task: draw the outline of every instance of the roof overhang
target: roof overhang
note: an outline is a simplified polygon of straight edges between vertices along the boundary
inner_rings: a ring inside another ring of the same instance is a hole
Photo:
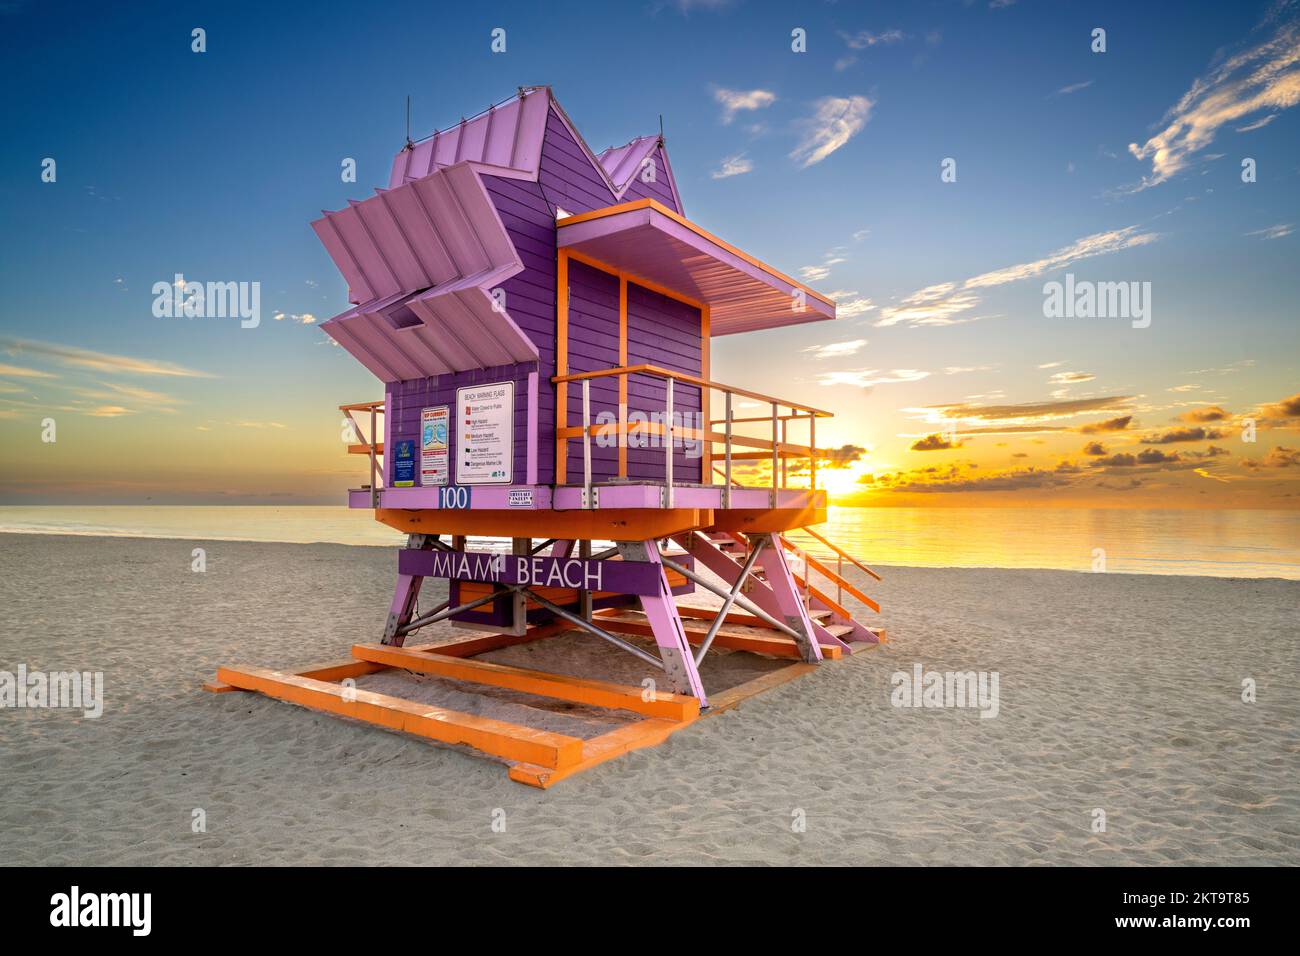
[[[788,326],[835,318],[835,302],[718,238],[652,199],[642,199],[568,217],[557,222],[558,246],[709,306],[711,335],[715,336]]]
[[[436,171],[324,216],[311,224],[349,286],[355,307],[322,323],[322,329],[380,379],[390,382],[538,360],[538,350],[491,292],[524,267],[482,181],[481,174],[498,174],[502,168],[465,161]]]

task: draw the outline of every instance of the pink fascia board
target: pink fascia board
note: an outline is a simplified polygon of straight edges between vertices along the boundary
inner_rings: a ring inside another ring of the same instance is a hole
[[[711,315],[711,335],[716,336],[835,319],[835,305],[805,292],[803,312],[793,309],[794,293],[800,287],[738,255],[653,208],[645,207],[567,225],[561,221],[557,239],[560,248],[572,249],[709,304]]]
[[[475,485],[470,500],[470,510],[520,510],[509,505],[510,490],[528,489],[533,491],[532,510],[582,510],[582,487],[564,486],[552,489],[548,484]],[[660,485],[630,483],[599,486],[599,510],[620,509],[663,509]],[[381,493],[380,507],[412,509],[438,509],[440,498],[439,487],[417,487],[413,488],[386,488]],[[674,491],[674,507],[720,510],[722,487],[695,487],[678,485]],[[827,492],[820,490],[815,493],[799,489],[779,489],[777,495],[777,507],[782,509],[825,508]],[[768,509],[770,500],[768,489],[746,488],[732,490],[732,509]],[[369,491],[354,489],[349,492],[349,508],[371,508]]]
[[[670,161],[666,146],[661,145],[659,151],[663,161],[664,167],[674,199],[678,213],[684,216],[686,213],[685,208],[680,195]]]

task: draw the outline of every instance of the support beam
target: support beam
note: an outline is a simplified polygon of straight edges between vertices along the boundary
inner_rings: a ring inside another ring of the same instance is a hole
[[[803,651],[794,640],[772,630],[763,628],[737,629],[723,627],[715,637],[714,646],[798,661],[803,660]],[[596,612],[596,620],[608,631],[653,637],[655,632],[642,614],[622,609],[608,609]],[[683,627],[688,644],[700,645],[708,634],[705,628]],[[837,644],[824,643],[821,647],[823,659],[839,660],[845,651]]]
[[[625,561],[649,562],[659,568],[660,594],[640,596],[640,600],[662,658],[665,673],[673,692],[695,696],[703,707],[707,706],[707,700],[699,673],[676,608],[676,604],[664,571],[656,539],[618,542],[621,559]]]
[[[733,584],[711,624],[707,635],[697,651],[695,657],[696,665],[700,664],[720,629],[725,622],[728,614],[749,577],[755,562],[763,546],[761,540],[748,557],[740,573],[738,580]]]
[[[804,660],[810,663],[822,661],[821,647],[815,639],[813,624],[785,560],[785,552],[779,535],[774,533],[750,534],[751,545],[757,545],[758,540],[766,540],[767,546],[759,559],[767,583],[779,607],[786,624],[800,635],[796,638],[804,654]]]
[[[324,712],[352,718],[455,745],[464,745],[505,759],[522,761],[556,769],[574,766],[583,759],[583,743],[581,739],[436,707],[342,685],[272,670],[248,667],[220,667],[217,674],[218,680],[241,689],[258,691],[272,697]]]
[[[398,573],[394,595],[382,639],[382,643],[400,647],[405,641],[405,629],[411,621],[422,585],[423,577]],[[430,550],[438,543],[435,535],[420,533],[411,533],[408,537],[407,548],[413,550]]]
[[[699,701],[692,697],[662,692],[648,693],[641,687],[555,674],[481,661],[447,656],[432,652],[417,652],[377,645],[357,645],[352,648],[352,656],[360,660],[468,682],[506,688],[530,694],[599,707],[625,710],[651,717],[665,718],[677,721],[693,718],[699,714]]]

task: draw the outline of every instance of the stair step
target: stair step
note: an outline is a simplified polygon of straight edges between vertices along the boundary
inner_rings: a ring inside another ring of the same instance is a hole
[[[701,607],[683,603],[678,605],[679,615],[684,618],[712,621],[719,609],[712,607]],[[727,621],[736,623],[764,627],[768,625],[757,617],[744,611],[733,610],[728,614]],[[833,615],[829,609],[814,609],[808,611],[810,617],[813,621],[824,624]]]
[[[843,637],[844,635],[852,633],[854,629],[850,626],[841,624],[826,624],[823,625],[828,633],[838,638]]]
[[[729,623],[718,631],[714,642],[715,646],[764,654],[771,656],[798,659],[802,656],[796,643],[782,633],[768,627]],[[609,631],[634,634],[647,637],[653,637],[652,627],[643,612],[625,609],[604,609],[593,615],[593,622]],[[708,627],[699,621],[693,622],[688,618],[682,625],[689,644],[698,645],[706,638]],[[839,645],[821,644],[823,658],[835,660],[842,658],[843,650]]]

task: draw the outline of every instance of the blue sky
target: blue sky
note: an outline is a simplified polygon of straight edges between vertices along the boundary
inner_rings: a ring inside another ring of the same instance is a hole
[[[344,286],[307,223],[382,184],[404,135],[404,98],[411,94],[416,138],[506,97],[520,84],[549,84],[594,150],[655,130],[661,113],[687,216],[752,253],[864,309],[833,324],[717,342],[714,378],[807,400],[840,413],[829,437],[870,449],[865,471],[903,473],[917,466],[909,443],[932,423],[907,409],[1129,395],[1144,428],[1163,428],[1197,403],[1242,415],[1297,392],[1297,237],[1289,232],[1300,217],[1300,111],[1278,103],[1217,127],[1160,183],[1154,157],[1131,154],[1167,126],[1170,108],[1221,65],[1280,36],[1298,17],[1294,4],[1238,3],[654,3],[588,4],[141,4],[132,6],[12,2],[0,3],[0,89],[6,144],[0,156],[0,271],[7,292],[0,314],[0,362],[61,378],[0,377],[0,436],[14,448],[43,402],[72,410],[93,408],[100,382],[82,382],[83,398],[60,395],[66,361],[13,347],[14,339],[139,358],[205,374],[133,378],[137,402],[113,402],[127,414],[76,418],[123,501],[150,488],[150,480],[112,459],[112,450],[161,440],[194,465],[192,500],[285,495],[325,501],[356,469],[346,461],[323,465],[313,447],[334,440],[336,404],[379,396],[379,385],[314,325],[269,315],[328,317],[346,308]],[[1114,249],[1069,266],[1080,278],[1152,282],[1155,321],[1140,337],[1122,321],[1044,319],[1042,283],[1064,270],[979,287],[978,304],[953,313],[953,324],[917,326],[906,319],[909,295],[1040,260],[1095,235]],[[159,320],[150,313],[152,283],[180,273],[195,279],[260,280],[264,323],[255,331],[217,320]],[[799,146],[846,108],[858,121],[850,136],[819,161],[803,166]],[[944,462],[1018,470],[1011,447],[987,440]],[[1240,483],[1280,499],[1295,468],[1241,470]],[[1044,465],[1078,453],[1076,439],[1054,436],[1029,452]],[[9,501],[41,498],[29,476],[0,473],[0,491]],[[67,460],[40,475],[52,500],[75,493]],[[357,159],[358,184],[340,182],[342,158]],[[57,159],[57,183],[40,182],[42,158]],[[207,53],[191,53],[191,28],[206,29]],[[1257,182],[1241,182],[1241,158],[1257,160]],[[792,28],[807,30],[807,53],[791,52]],[[507,52],[490,52],[490,31],[505,28]],[[956,159],[957,182],[940,182],[940,162]],[[1092,28],[1106,29],[1106,53],[1090,51]],[[272,476],[309,468],[287,491]],[[1070,371],[1093,377],[1063,384],[1051,376]],[[1142,478],[1155,493],[1173,472]],[[758,105],[727,118],[726,101]],[[1272,442],[1236,456],[1263,458]],[[1225,77],[1227,87],[1261,60]],[[257,467],[231,462],[246,451]]]

